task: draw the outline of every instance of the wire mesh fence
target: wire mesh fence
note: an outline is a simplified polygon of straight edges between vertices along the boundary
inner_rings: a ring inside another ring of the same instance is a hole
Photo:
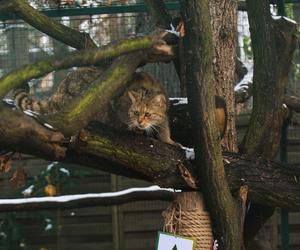
[[[15,68],[41,60],[51,56],[58,56],[68,53],[74,49],[65,45],[40,32],[26,23],[19,20],[9,20],[0,23],[0,74],[1,76]],[[139,34],[146,34],[153,30],[153,25],[149,16],[145,13],[125,13],[107,14],[87,16],[71,17],[62,17],[56,20],[79,31],[88,33],[98,46],[102,46],[126,38],[135,36]],[[157,63],[145,66],[143,70],[150,72],[164,83],[170,96],[177,96],[180,94],[179,85],[179,80],[172,64]],[[35,79],[30,82],[31,92],[37,94],[49,93],[65,76],[67,71],[60,71],[54,72],[40,79]]]

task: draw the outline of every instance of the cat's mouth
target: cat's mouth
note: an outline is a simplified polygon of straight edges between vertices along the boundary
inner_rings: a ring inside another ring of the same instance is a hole
[[[138,126],[137,124],[137,128],[143,130],[145,130],[149,128],[150,126],[149,125],[145,125],[139,124]]]

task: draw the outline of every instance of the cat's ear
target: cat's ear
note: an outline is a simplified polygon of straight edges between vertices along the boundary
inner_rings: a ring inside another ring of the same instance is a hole
[[[129,91],[128,90],[128,95],[132,103],[135,103],[137,100],[139,96],[139,93],[135,91],[131,91],[133,90]]]
[[[155,96],[152,100],[152,101],[154,105],[158,105],[158,106],[162,107],[166,105],[166,99],[165,95],[161,94],[159,94]]]

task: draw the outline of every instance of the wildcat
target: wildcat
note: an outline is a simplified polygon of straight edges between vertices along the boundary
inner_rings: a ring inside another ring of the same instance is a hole
[[[174,145],[178,145],[170,138],[170,132],[167,112],[168,110],[168,97],[161,83],[149,74],[145,72],[136,72],[128,82],[125,90],[114,97],[106,112],[97,115],[95,119],[118,129],[128,129],[140,133],[144,132],[148,135],[153,136],[166,143]],[[65,104],[70,102],[73,97],[81,95],[84,91],[95,79],[101,75],[103,71],[97,68],[90,67],[88,68],[82,68],[72,72],[61,82],[56,90],[50,97],[39,100],[22,90],[15,90],[14,97],[15,106],[23,110],[28,109],[42,114],[58,112]]]
[[[160,140],[169,144],[178,145],[170,137],[169,119],[167,113],[169,104],[167,95],[161,83],[149,74],[145,72],[138,72],[140,73],[135,73],[130,81],[130,85],[120,98],[117,98],[113,108],[116,110],[117,117],[123,124],[126,123],[128,129],[138,132],[144,131],[147,135],[151,135],[156,137]]]

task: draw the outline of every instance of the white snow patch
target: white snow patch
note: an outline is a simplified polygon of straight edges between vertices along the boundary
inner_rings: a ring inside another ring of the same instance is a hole
[[[52,163],[48,165],[46,171],[50,171],[54,166],[58,164],[58,162],[52,162]]]
[[[171,29],[170,30],[166,29],[166,31],[175,35],[178,37],[180,36],[180,32],[176,31],[176,30],[172,23],[170,23],[170,27]]]
[[[230,164],[230,161],[228,159],[224,159],[224,161],[226,164]]]
[[[64,173],[68,175],[69,177],[70,175],[70,174],[69,170],[68,170],[64,168],[60,168],[59,170]]]
[[[159,186],[155,185],[143,188],[132,188],[116,192],[98,193],[83,194],[73,195],[68,195],[53,197],[42,197],[30,198],[8,199],[0,199],[0,205],[17,204],[37,203],[46,202],[55,202],[62,203],[81,199],[92,198],[104,198],[115,197],[119,196],[126,195],[133,192],[145,192],[162,191],[166,191],[174,193],[175,192],[181,192],[181,190],[174,189],[170,188],[160,188]]]
[[[173,104],[174,106],[184,104],[188,104],[188,98],[181,98],[178,97],[174,98],[169,98],[170,101],[174,102]]]
[[[248,71],[247,73],[239,83],[234,87],[234,91],[237,92],[242,92],[249,88],[249,83],[252,82],[253,76],[253,65],[248,63],[244,63],[244,64]]]
[[[8,104],[11,105],[15,105],[14,100],[10,98],[3,98],[3,101]]]
[[[217,250],[219,245],[218,246],[218,241],[216,240],[214,240],[213,246],[213,250]]]
[[[55,128],[49,124],[48,123],[44,123],[44,126],[52,130],[55,130]]]
[[[186,159],[190,160],[194,160],[195,159],[195,155],[194,148],[182,147],[184,146],[180,147],[185,150],[186,158]]]
[[[4,232],[0,232],[0,236],[6,239],[7,237],[7,236]]]
[[[51,224],[47,224],[44,230],[47,231],[51,230],[52,228],[53,230],[53,225]]]
[[[272,15],[273,20],[278,20],[283,19],[291,23],[296,24],[298,23],[294,20],[284,16],[278,16]]]
[[[29,116],[33,117],[37,117],[39,114],[39,113],[29,110],[25,110],[22,112]]]
[[[30,185],[29,187],[22,191],[23,196],[26,197],[31,196],[32,193],[34,188],[34,185]]]

